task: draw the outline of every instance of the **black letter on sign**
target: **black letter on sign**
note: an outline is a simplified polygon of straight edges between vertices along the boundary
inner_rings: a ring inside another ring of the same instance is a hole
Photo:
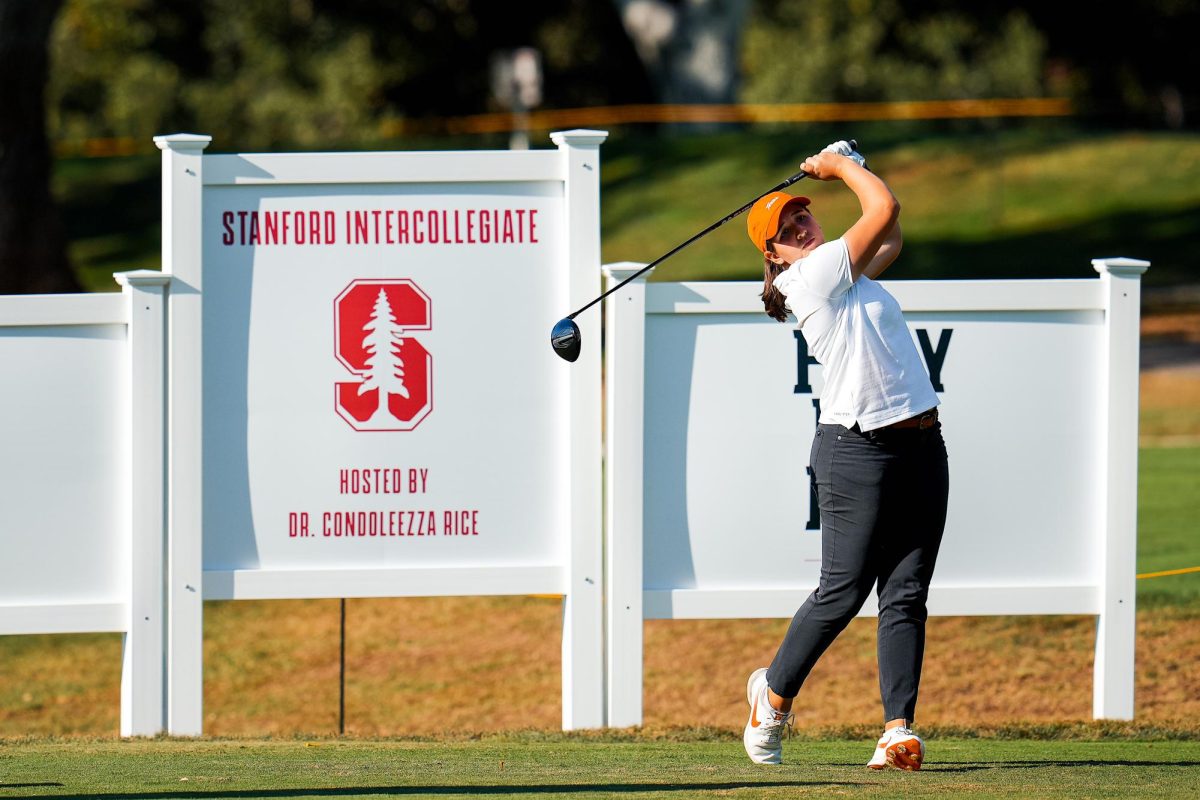
[[[810,495],[809,499],[810,515],[806,525],[806,530],[820,530],[820,513],[815,474],[812,467],[808,466],[805,470],[809,476],[810,484]],[[812,401],[816,417],[819,425],[820,407],[820,399],[815,397]]]
[[[813,390],[808,377],[808,366],[820,364],[816,359],[809,355],[806,342],[800,330],[793,330],[797,343],[797,366],[798,378],[793,392],[797,394],[811,394]]]
[[[940,377],[941,371],[947,352],[949,343],[952,333],[952,329],[945,329],[941,332],[936,349],[932,347],[926,330],[918,328],[916,332],[928,369],[933,387],[936,392],[943,392],[944,388]]]

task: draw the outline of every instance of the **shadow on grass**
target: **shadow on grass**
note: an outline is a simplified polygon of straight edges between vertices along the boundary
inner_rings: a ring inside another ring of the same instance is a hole
[[[926,765],[921,772],[940,773],[958,773],[991,770],[1033,769],[1052,768],[1056,769],[1069,768],[1106,768],[1151,767],[1200,767],[1200,761],[1182,761],[1106,760],[1090,759],[1092,760],[1013,760],[979,761]],[[859,763],[837,763],[829,766],[848,767],[859,766]]]
[[[98,800],[166,800],[176,798],[280,798],[308,796],[331,797],[433,795],[499,795],[577,793],[600,794],[619,794],[653,792],[727,791],[743,789],[769,788],[859,787],[867,784],[852,782],[816,781],[772,781],[756,782],[685,783],[574,784],[492,785],[376,786],[315,788],[225,790],[201,791],[165,791],[38,795],[61,800],[91,798]],[[62,784],[22,784],[26,786],[58,786]]]

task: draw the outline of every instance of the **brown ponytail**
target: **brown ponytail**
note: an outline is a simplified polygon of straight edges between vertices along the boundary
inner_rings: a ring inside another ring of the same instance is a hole
[[[786,298],[774,285],[775,278],[788,268],[788,264],[777,264],[764,254],[764,284],[761,296],[766,314],[779,322],[787,322],[789,313],[786,304]]]

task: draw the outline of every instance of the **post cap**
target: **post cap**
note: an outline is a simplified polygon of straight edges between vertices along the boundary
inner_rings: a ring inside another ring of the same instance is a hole
[[[612,281],[619,282],[624,280],[646,266],[644,263],[626,261],[603,265],[602,268],[603,273]],[[652,269],[647,271],[645,275],[637,280],[643,281],[651,275],[654,270]]]
[[[153,270],[133,270],[135,271],[117,272],[112,275],[119,285],[137,288],[166,286],[173,279],[171,274]]]
[[[1094,269],[1101,274],[1106,273],[1119,276],[1139,276],[1145,273],[1150,266],[1151,262],[1127,257],[1092,258],[1091,262]]]
[[[207,135],[184,133],[154,136],[153,141],[159,149],[164,151],[168,149],[184,152],[201,152],[212,142],[212,137]]]
[[[574,129],[566,131],[557,131],[550,134],[551,139],[558,147],[569,146],[581,146],[598,145],[604,142],[608,135],[607,131],[583,129]]]

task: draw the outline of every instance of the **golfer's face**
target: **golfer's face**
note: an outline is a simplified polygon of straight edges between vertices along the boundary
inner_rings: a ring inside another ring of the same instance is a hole
[[[824,242],[823,233],[818,223],[805,206],[794,203],[788,205],[782,212],[779,231],[772,239],[774,252],[785,262],[789,264],[808,255],[811,251]]]

